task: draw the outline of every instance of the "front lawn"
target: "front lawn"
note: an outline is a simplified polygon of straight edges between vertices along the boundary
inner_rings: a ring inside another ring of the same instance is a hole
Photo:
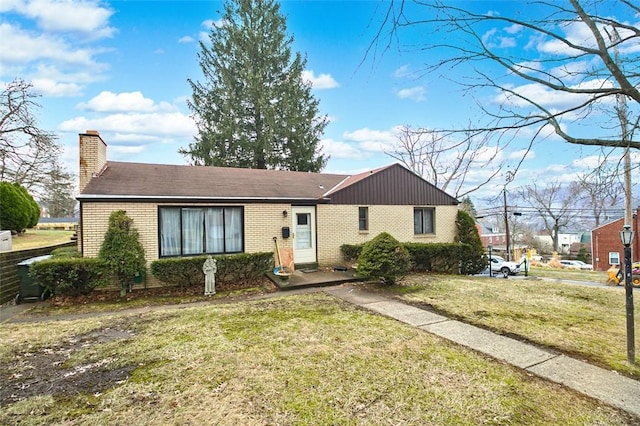
[[[12,235],[12,251],[22,250],[34,248],[45,247],[70,242],[75,231],[55,230],[42,230],[30,229],[19,235]]]
[[[257,301],[247,301],[95,318],[27,324],[2,324],[0,337],[0,423],[32,425],[57,424],[103,424],[154,425],[177,424],[266,425],[356,425],[360,424],[539,425],[616,425],[636,423],[640,420],[563,388],[396,321],[363,310],[322,293],[283,296]]]
[[[525,340],[558,349],[563,352],[636,378],[640,378],[640,366],[627,363],[625,293],[623,287],[590,287],[578,285],[556,283],[540,280],[505,279],[450,276],[412,275],[396,286],[375,286],[375,290],[386,292],[408,302],[432,308],[441,313],[500,333],[519,336]],[[635,307],[635,324],[640,324],[640,311]],[[636,348],[640,348],[639,332],[635,332]]]

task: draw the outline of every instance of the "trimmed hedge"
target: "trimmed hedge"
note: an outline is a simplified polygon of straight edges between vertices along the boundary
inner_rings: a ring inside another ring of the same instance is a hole
[[[72,247],[63,247],[52,250],[51,253],[52,257],[57,258],[82,258],[82,255],[78,249],[76,245]]]
[[[216,283],[223,287],[229,284],[249,286],[252,281],[263,276],[267,272],[273,268],[273,252],[262,252],[258,253],[212,256],[217,262]],[[169,285],[177,285],[183,288],[195,285],[204,285],[205,279],[202,267],[208,256],[189,257],[161,259],[151,262],[151,273],[159,280]]]
[[[460,243],[403,243],[403,245],[409,253],[412,263],[412,268],[413,272],[428,272],[452,274],[459,274],[460,265],[475,255],[473,247],[468,244]],[[340,248],[343,258],[347,262],[356,262],[362,251],[364,244],[352,245],[344,244]]]
[[[93,258],[84,258],[58,257],[31,264],[29,270],[29,275],[34,281],[52,294],[72,296],[86,295],[92,292],[94,288],[106,284],[103,279],[104,275],[104,268],[103,264],[99,259]]]
[[[340,250],[343,258],[346,262],[355,263],[359,257],[365,244],[358,244],[354,245],[350,244],[344,244],[340,246]]]

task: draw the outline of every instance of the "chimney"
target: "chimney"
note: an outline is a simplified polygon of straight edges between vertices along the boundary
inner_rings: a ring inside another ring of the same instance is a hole
[[[100,136],[98,131],[94,130],[88,130],[84,133],[79,133],[79,189],[81,194],[93,177],[99,175],[107,164],[106,151],[107,146]]]

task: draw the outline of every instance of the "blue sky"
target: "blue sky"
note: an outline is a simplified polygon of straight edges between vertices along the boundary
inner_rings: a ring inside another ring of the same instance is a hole
[[[185,101],[191,94],[187,79],[201,79],[196,55],[199,50],[198,40],[205,38],[211,25],[220,18],[221,1],[107,1],[1,0],[0,8],[0,81],[7,82],[18,76],[30,82],[41,95],[40,125],[57,134],[64,149],[64,159],[71,171],[77,172],[77,134],[89,129],[98,130],[108,145],[108,159],[120,161],[181,164],[188,163],[177,151],[191,143],[196,130]],[[366,53],[383,18],[387,3],[383,1],[281,1],[281,10],[287,18],[288,32],[295,37],[293,49],[307,55],[306,77],[313,82],[314,94],[320,101],[321,112],[331,118],[321,143],[331,157],[325,172],[352,173],[396,162],[383,151],[391,149],[398,125],[431,128],[456,126],[476,118],[479,112],[472,98],[436,75],[423,76],[420,72],[425,61],[425,52],[401,52],[393,47],[374,56]],[[597,150],[571,145],[551,136],[535,146],[524,162],[514,184],[524,184],[540,179],[569,181],[578,172],[588,169],[598,162]],[[516,165],[530,136],[525,131],[520,140],[499,151],[499,156],[509,167]],[[487,27],[487,34],[510,48],[523,48],[512,29]],[[520,7],[518,2],[476,2],[458,2],[482,11]],[[402,43],[421,43],[435,35],[412,31],[406,33]],[[479,196],[494,193],[505,181],[500,176],[493,187],[480,192]],[[490,171],[477,166],[472,172],[480,176]]]

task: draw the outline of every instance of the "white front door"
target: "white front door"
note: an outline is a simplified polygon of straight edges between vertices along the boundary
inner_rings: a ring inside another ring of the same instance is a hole
[[[317,259],[316,256],[316,235],[315,210],[315,206],[292,206],[293,220],[293,233],[294,264],[311,263],[315,263]]]

